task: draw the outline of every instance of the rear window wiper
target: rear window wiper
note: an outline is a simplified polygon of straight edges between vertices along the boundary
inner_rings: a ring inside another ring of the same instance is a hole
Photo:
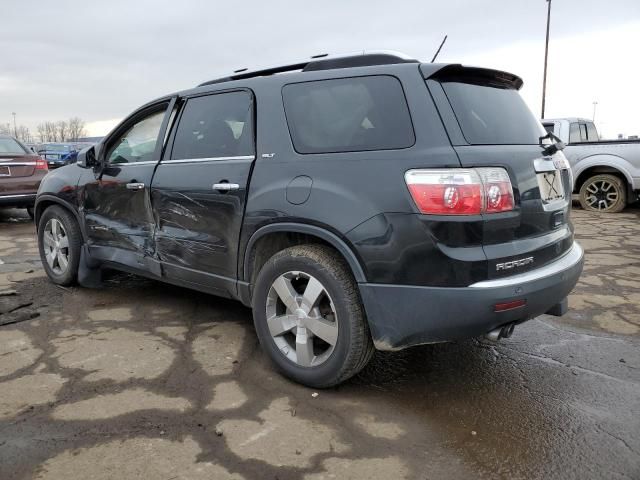
[[[555,153],[564,149],[566,145],[564,143],[561,139],[551,132],[548,132],[546,135],[539,137],[539,145],[545,147],[543,150],[543,156],[549,156],[554,155]],[[556,141],[549,145],[544,146],[543,143],[544,139],[550,139]]]

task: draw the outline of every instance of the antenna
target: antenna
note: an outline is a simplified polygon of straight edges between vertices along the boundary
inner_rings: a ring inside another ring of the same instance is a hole
[[[446,41],[448,37],[449,36],[445,35],[440,45],[431,61],[431,63],[434,63],[442,48]]]

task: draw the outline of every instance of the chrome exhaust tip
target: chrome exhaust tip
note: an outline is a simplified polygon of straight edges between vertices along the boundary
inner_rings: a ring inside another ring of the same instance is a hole
[[[514,331],[515,327],[515,323],[512,323],[505,325],[492,330],[484,335],[486,339],[496,342],[502,338],[507,338],[511,337]]]

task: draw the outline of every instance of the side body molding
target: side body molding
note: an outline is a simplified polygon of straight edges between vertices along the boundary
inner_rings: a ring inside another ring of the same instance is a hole
[[[366,277],[359,261],[352,249],[341,239],[333,233],[323,228],[312,225],[288,222],[270,224],[259,228],[250,238],[244,253],[243,260],[243,276],[241,280],[245,281],[250,278],[251,274],[249,270],[249,259],[256,242],[265,235],[277,232],[286,232],[306,234],[315,236],[327,242],[339,251],[347,261],[350,267],[355,279],[359,283],[366,282]]]

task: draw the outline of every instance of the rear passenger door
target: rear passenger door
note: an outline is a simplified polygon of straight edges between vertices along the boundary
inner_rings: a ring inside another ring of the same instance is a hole
[[[155,240],[157,254],[163,265],[166,276],[198,286],[204,286],[220,295],[229,296],[234,295],[237,276],[237,250],[251,168],[255,155],[253,93],[247,90],[237,90],[185,98],[178,119],[169,139],[169,145],[155,173],[152,184],[152,207],[156,218],[157,228]]]

